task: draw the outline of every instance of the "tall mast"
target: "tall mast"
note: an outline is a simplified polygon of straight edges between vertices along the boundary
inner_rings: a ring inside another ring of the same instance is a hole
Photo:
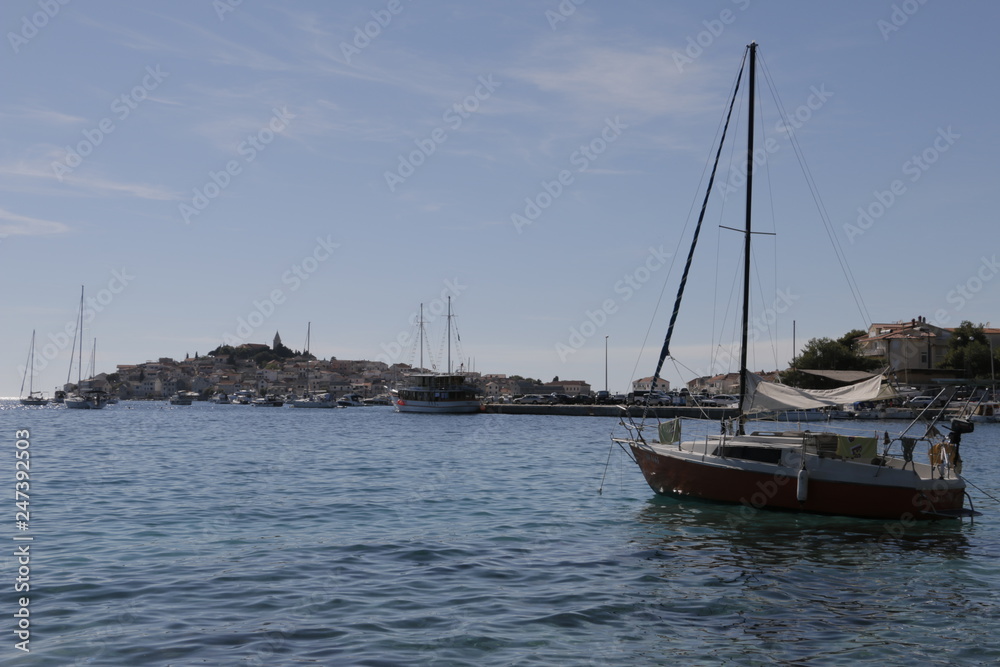
[[[452,370],[451,363],[451,320],[452,316],[451,311],[451,298],[449,294],[448,299],[448,311],[447,320],[448,328],[447,358],[447,373],[451,374]]]
[[[740,381],[740,403],[741,409],[739,417],[738,434],[745,434],[745,417],[742,408],[747,392],[748,373],[747,368],[747,354],[749,319],[751,262],[751,236],[752,182],[754,166],[754,120],[755,96],[756,43],[752,41],[749,46],[750,54],[749,77],[749,103],[748,126],[746,194],[745,227],[743,297],[741,342]]]
[[[71,346],[71,358],[67,373],[67,377],[66,384],[70,384],[71,380],[72,367],[77,346],[77,339],[81,334],[79,320],[79,312],[78,314],[77,325],[73,342]],[[83,296],[83,286],[81,286],[81,305],[80,309],[82,312]]]
[[[84,289],[81,285],[81,297],[79,313],[79,337],[78,376],[77,391],[80,391],[82,380],[82,361],[83,327],[83,316],[84,294]]]

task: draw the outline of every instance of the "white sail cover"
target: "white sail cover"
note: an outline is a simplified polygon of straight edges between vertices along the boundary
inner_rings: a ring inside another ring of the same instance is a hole
[[[881,400],[896,397],[895,391],[888,385],[882,386],[883,376],[878,375],[866,380],[842,387],[826,390],[807,390],[764,381],[762,377],[748,372],[747,393],[742,406],[744,413],[776,410],[807,409],[849,404],[861,401]]]

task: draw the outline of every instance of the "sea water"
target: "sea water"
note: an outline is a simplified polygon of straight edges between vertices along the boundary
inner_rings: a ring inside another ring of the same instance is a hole
[[[1000,424],[981,424],[962,442],[970,493],[984,517],[907,526],[889,522],[769,512],[655,496],[625,452],[610,443],[615,419],[590,417],[398,414],[386,407],[315,409],[125,402],[97,411],[24,408],[8,402],[0,412],[0,429],[8,454],[0,472],[8,516],[2,563],[2,665],[438,665],[993,664],[1000,660],[1000,561],[1000,498]],[[15,522],[17,430],[28,430],[30,524],[22,531]],[[22,598],[28,598],[28,644],[17,635]],[[29,591],[15,592],[21,566],[30,568]],[[872,431],[901,426],[869,422]],[[29,546],[29,565],[17,552]]]

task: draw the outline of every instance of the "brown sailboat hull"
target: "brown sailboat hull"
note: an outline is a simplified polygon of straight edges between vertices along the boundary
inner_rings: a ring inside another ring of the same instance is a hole
[[[632,452],[649,486],[658,494],[744,505],[756,509],[771,509],[878,519],[903,520],[919,520],[968,515],[971,511],[963,509],[965,486],[960,478],[937,480],[921,480],[911,486],[882,484],[874,473],[877,466],[867,466],[874,469],[870,480],[846,481],[825,479],[814,474],[805,481],[805,493],[801,491],[797,472],[775,465],[773,471],[754,470],[732,461],[695,460],[660,452],[631,443]]]

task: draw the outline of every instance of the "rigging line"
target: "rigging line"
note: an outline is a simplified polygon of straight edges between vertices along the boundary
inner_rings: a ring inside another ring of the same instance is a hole
[[[772,249],[773,266],[772,275],[774,279],[773,289],[776,296],[778,292],[778,264],[777,259],[778,255],[777,244],[777,216],[773,188],[773,180],[770,169],[770,160],[765,160],[763,165],[765,170],[769,203],[771,214],[771,224],[775,234],[774,245]],[[778,313],[774,311],[775,329],[769,337],[770,346],[774,360],[775,369],[779,368],[777,343],[778,339]],[[765,124],[761,123],[761,131],[762,145],[767,146]],[[767,305],[761,293],[762,305],[766,312]],[[758,275],[759,285],[761,289],[763,284]],[[763,118],[763,113],[759,113],[759,117]],[[759,105],[763,107],[762,100]]]
[[[734,90],[715,161],[701,209],[690,248],[682,275],[677,296],[662,349],[658,361],[651,385],[651,391],[655,390],[657,380],[661,371],[664,359],[669,355],[669,347],[691,265],[693,256],[711,192],[730,119],[737,97],[737,93],[746,61],[746,54],[736,81],[736,90]]]
[[[26,364],[26,369],[30,369],[32,358],[32,352],[34,345],[35,336],[33,331],[32,339],[31,343],[31,347],[29,347],[28,360]],[[22,382],[19,395],[23,395],[23,386],[27,377],[27,372],[33,372],[33,369],[27,370],[22,378]]]
[[[739,268],[734,271],[729,297],[726,302],[726,307],[719,322],[717,309],[712,308],[713,317],[710,341],[714,344],[718,341],[719,347],[725,333],[731,308],[734,304],[735,293],[739,286]],[[732,173],[740,174],[740,165],[736,161],[737,142],[733,141],[731,145],[728,167],[729,181],[724,188],[724,194],[721,198],[720,207],[718,218],[720,228],[724,218],[726,205],[729,200],[729,196],[738,190],[732,185]],[[717,237],[716,276],[716,283],[714,292],[715,302],[719,302],[720,255],[723,238],[721,234]],[[741,124],[743,113],[746,91],[742,91],[737,108],[737,117],[734,131],[741,130]],[[715,369],[717,362],[714,346],[710,362],[710,367]],[[746,172],[741,176],[746,179]]]
[[[71,348],[71,357],[66,384],[69,384],[71,380],[72,369],[74,362],[74,357],[76,352],[77,340],[77,336],[81,334],[79,325],[77,327],[74,336]],[[81,286],[81,310],[82,312],[83,298],[83,286]],[[75,324],[80,320],[80,314],[78,313]]]
[[[775,368],[777,365],[776,332],[772,331],[768,324],[768,308],[763,289],[763,281],[761,277],[759,263],[753,262],[754,271],[757,279],[756,282],[758,289],[761,307],[764,313],[753,320],[753,331],[758,332],[763,329],[767,328],[769,346],[775,359]],[[777,324],[777,317],[778,313],[774,310],[774,323]],[[756,345],[753,350],[754,356],[756,353]]]
[[[693,376],[696,372],[695,370],[688,367],[684,364],[679,361],[676,357],[671,357],[671,360],[675,367],[675,372],[681,375],[680,371],[678,371],[676,367],[679,366],[687,373]]]
[[[599,495],[603,495],[603,488],[607,474],[610,464],[611,454],[613,453],[615,444],[616,444],[612,436],[607,459],[605,467],[599,487],[598,492]]]
[[[724,219],[726,207],[729,197],[733,172],[739,167],[734,167],[737,146],[737,142],[732,142],[730,149],[730,156],[727,163],[727,182],[723,188],[724,194],[720,198],[719,212],[717,217],[720,228]],[[729,309],[732,304],[733,292],[731,287],[729,298],[726,302],[726,308],[723,313],[720,321],[718,309],[712,308],[712,323],[709,342],[715,343],[718,332],[720,342],[728,320]],[[723,234],[718,234],[716,238],[716,250],[715,283],[713,287],[714,304],[719,304],[721,268],[721,253],[723,242]],[[743,106],[741,96],[740,103],[737,107],[737,116],[734,131],[740,130]],[[710,370],[715,368],[717,360],[713,346],[709,361]]]
[[[639,350],[645,349],[654,323],[670,276],[680,253],[676,252],[672,256],[668,270],[663,282],[648,326]],[[697,185],[696,192],[692,197],[691,203],[687,214],[684,219],[685,223],[678,238],[675,248],[680,249],[681,241],[690,223],[693,211],[697,202],[697,192],[701,192],[701,186],[704,181],[711,160],[707,159]],[[630,385],[635,380],[642,357],[641,351],[637,358],[629,381]],[[719,137],[720,133],[724,133],[725,125],[722,118],[720,118],[715,137]],[[740,72],[734,79],[733,88],[737,88],[742,70],[742,66]],[[707,156],[711,158],[711,147]],[[719,146],[723,146],[721,140]],[[728,124],[728,115],[726,120]]]
[[[1000,503],[1000,500],[967,479],[965,479],[966,484],[974,487],[984,495],[994,501]]]
[[[832,230],[832,226],[817,185],[805,160],[803,151],[791,126],[787,121],[781,100],[766,64],[762,59],[762,70],[775,102],[791,145],[798,161],[824,227],[851,292],[860,315],[867,325],[872,321],[865,304],[859,287],[847,261],[843,249]]]

